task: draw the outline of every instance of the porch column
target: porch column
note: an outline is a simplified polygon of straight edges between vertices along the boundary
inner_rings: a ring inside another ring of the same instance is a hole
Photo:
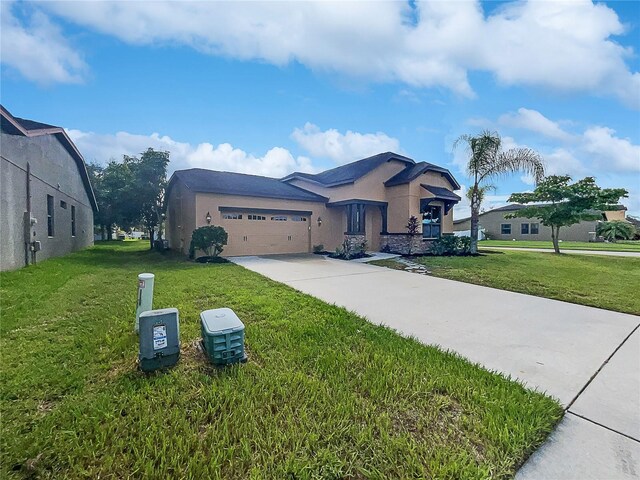
[[[379,206],[380,210],[382,219],[381,233],[383,234],[387,234],[387,205],[381,205]]]

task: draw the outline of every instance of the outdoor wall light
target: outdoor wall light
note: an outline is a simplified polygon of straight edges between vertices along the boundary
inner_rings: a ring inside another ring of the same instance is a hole
[[[206,219],[206,223],[209,224],[211,223],[211,220],[212,218],[209,212],[207,212],[205,219]]]
[[[322,224],[322,218],[320,217],[318,217],[317,222],[318,226],[320,227]]]

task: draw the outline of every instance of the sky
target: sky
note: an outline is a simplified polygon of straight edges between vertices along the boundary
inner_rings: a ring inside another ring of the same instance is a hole
[[[65,127],[87,162],[103,164],[126,155],[137,155],[149,147],[171,151],[170,171],[195,167],[281,177],[293,171],[317,172],[387,150],[449,168],[465,190],[470,185],[464,169],[469,153],[452,145],[461,134],[475,135],[486,129],[499,132],[505,148],[532,147],[544,157],[548,174],[570,174],[575,180],[593,175],[601,187],[625,187],[631,195],[623,201],[631,215],[640,215],[640,2],[543,1],[277,2],[57,2],[0,1],[0,101],[13,115]],[[498,180],[482,208],[504,205],[510,193],[533,190],[532,181],[520,174]],[[453,211],[457,219],[470,213],[465,199]]]

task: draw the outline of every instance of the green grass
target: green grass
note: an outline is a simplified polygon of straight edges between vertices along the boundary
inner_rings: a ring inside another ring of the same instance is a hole
[[[424,478],[455,479],[508,478],[549,433],[563,414],[557,401],[476,366],[456,356],[402,337],[340,308],[332,306],[232,264],[200,265],[145,250],[145,242],[113,242],[25,269],[0,275],[2,319],[0,383],[2,423],[0,473],[1,478],[190,478],[235,479],[258,478]],[[146,376],[136,369],[137,337],[133,332],[137,275],[145,270],[156,273],[155,308],[178,306],[181,317],[181,360],[173,370]],[[198,312],[225,305],[234,309],[245,323],[249,362],[221,370],[211,367],[195,346],[199,333]]]
[[[415,257],[414,261],[426,265],[434,276],[575,303],[622,312],[640,315],[640,298],[637,293],[640,283],[640,258],[587,255],[558,255],[553,253],[483,250],[481,255],[465,257]],[[404,266],[392,260],[384,260],[371,263],[403,270]]]
[[[620,241],[615,243],[585,242],[573,242],[568,241],[560,243],[560,250],[585,250],[635,252],[640,252],[640,241]],[[526,248],[542,248],[553,249],[553,245],[551,241],[519,241],[497,240],[484,240],[478,243],[480,248],[497,247]]]

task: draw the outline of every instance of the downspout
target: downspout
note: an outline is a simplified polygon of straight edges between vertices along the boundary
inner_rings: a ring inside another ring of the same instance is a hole
[[[25,260],[25,266],[28,266],[30,263],[30,255],[31,251],[30,247],[31,235],[31,203],[30,180],[30,164],[31,163],[27,162],[26,173],[26,213],[24,216],[24,228]]]

